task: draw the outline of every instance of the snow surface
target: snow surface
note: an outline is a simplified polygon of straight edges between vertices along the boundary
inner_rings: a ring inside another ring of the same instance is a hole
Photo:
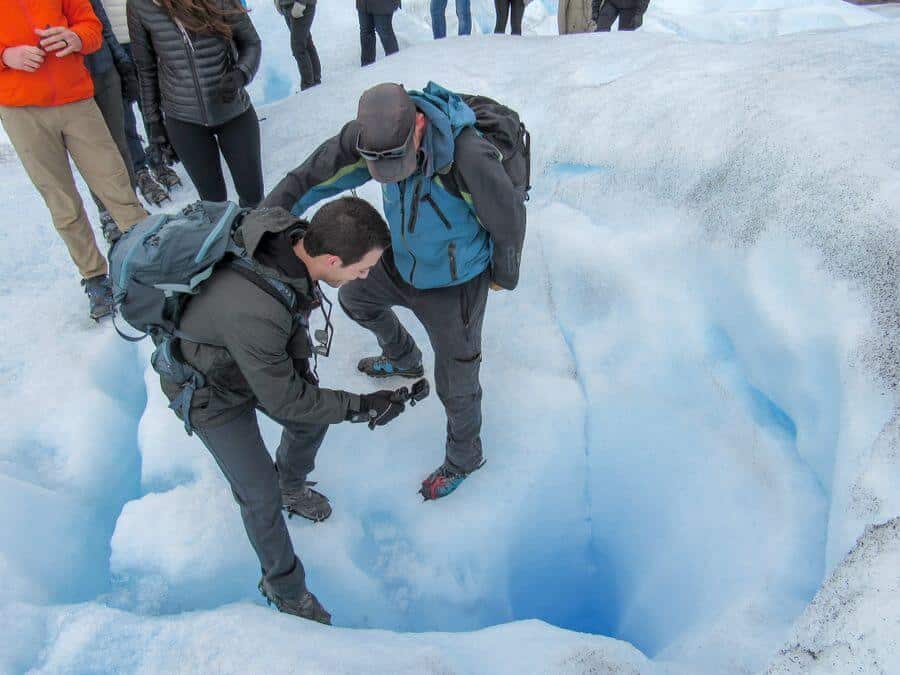
[[[284,25],[266,0],[250,2],[265,45],[262,70],[251,91],[260,105],[267,188],[354,114],[359,92],[384,79],[421,87],[429,78],[459,90],[488,93],[520,110],[534,137],[533,191],[521,286],[515,293],[492,293],[485,329],[485,467],[448,500],[422,505],[414,490],[442,456],[443,416],[434,399],[377,433],[345,425],[330,430],[314,475],[336,508],[326,524],[289,523],[312,588],[335,615],[332,630],[269,611],[256,595],[257,565],[224,479],[198,440],[186,438],[147,367],[148,347],[125,344],[108,325],[92,325],[73,269],[34,189],[13,156],[4,155],[0,201],[8,216],[0,233],[1,399],[7,422],[0,429],[0,672],[407,672],[696,673],[897,671],[897,524],[871,529],[900,514],[898,393],[900,202],[900,21],[840,2],[657,0],[637,34],[540,36],[556,6],[530,3],[524,39],[486,36],[431,42],[426,3],[408,1],[396,19],[402,52],[359,70],[355,14],[320,4],[313,32],[325,66],[324,86],[285,99],[298,84]],[[376,344],[337,311],[333,356],[319,364],[324,384],[356,391],[372,389],[353,365]],[[489,32],[494,10],[480,0],[473,5],[480,32]],[[279,428],[266,423],[263,433],[274,448]],[[360,194],[380,205],[374,185]],[[187,188],[173,208],[196,198]],[[405,315],[423,347],[425,334]]]

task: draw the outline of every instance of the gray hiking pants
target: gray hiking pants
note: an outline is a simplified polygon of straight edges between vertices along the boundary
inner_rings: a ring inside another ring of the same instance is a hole
[[[282,512],[282,489],[301,488],[314,466],[314,460],[327,430],[327,425],[288,423],[277,420],[284,428],[274,464],[261,436],[255,410],[251,409],[233,420],[219,426],[194,429],[212,454],[229,483],[240,511],[248,537],[260,561],[262,573],[279,596],[289,599],[298,599],[305,590],[305,574],[302,564],[295,554]]]
[[[446,462],[456,469],[466,471],[474,470],[482,461],[482,446],[480,437],[482,389],[479,380],[482,328],[490,282],[488,270],[470,281],[456,286],[424,290],[416,289],[400,278],[390,252],[386,252],[377,266],[372,269],[368,277],[348,283],[340,289],[339,298],[342,307],[349,317],[375,334],[384,355],[394,360],[402,360],[418,348],[391,308],[397,306],[409,308],[424,326],[435,354],[435,388],[447,414]]]

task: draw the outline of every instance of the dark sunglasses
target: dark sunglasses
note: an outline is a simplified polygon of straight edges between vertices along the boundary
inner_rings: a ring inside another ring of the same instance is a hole
[[[415,124],[403,144],[394,148],[382,151],[371,150],[361,147],[361,131],[358,135],[356,145],[356,149],[360,156],[369,161],[376,161],[384,159],[402,159],[407,155],[411,139],[415,131]]]

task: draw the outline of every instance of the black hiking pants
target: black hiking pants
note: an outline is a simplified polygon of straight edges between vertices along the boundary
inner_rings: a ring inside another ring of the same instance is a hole
[[[516,35],[521,35],[522,31],[522,23],[525,7],[524,0],[494,0],[496,19],[494,33],[501,34],[505,33],[508,18],[510,21],[511,34]]]
[[[594,0],[594,4],[599,7],[594,16],[597,25],[596,32],[609,32],[617,17],[619,21],[618,28],[621,31],[634,31],[642,25],[643,12],[638,8],[620,8],[615,4],[614,0]]]
[[[194,429],[211,453],[228,481],[240,510],[247,535],[259,559],[263,575],[280,597],[298,599],[305,589],[305,574],[302,564],[295,554],[282,511],[282,489],[303,488],[307,476],[314,468],[315,457],[327,431],[327,425],[288,423],[277,420],[284,428],[274,464],[261,436],[255,410],[251,409],[233,420],[219,426]]]
[[[108,69],[107,72],[93,76],[95,92],[94,98],[115,143],[125,163],[131,184],[134,189],[136,182],[135,174],[125,129],[124,111],[121,80],[117,71],[114,67]],[[99,198],[91,191],[91,197],[101,212],[106,210]]]
[[[361,65],[366,66],[376,61],[376,31],[380,39],[386,55],[390,55],[399,51],[398,43],[392,25],[393,14],[372,14],[358,10],[361,48]]]
[[[311,26],[314,20],[316,5],[306,5],[303,15],[298,18],[293,18],[289,10],[284,13],[284,17],[290,32],[292,53],[297,63],[301,79],[301,91],[321,83],[321,66],[318,54],[311,35]]]
[[[412,337],[400,322],[392,307],[397,306],[409,308],[424,326],[435,354],[434,386],[447,414],[446,460],[453,468],[464,471],[474,470],[481,462],[483,455],[480,434],[482,422],[482,390],[479,379],[481,360],[482,328],[490,282],[488,270],[473,279],[457,286],[425,290],[416,289],[400,278],[390,253],[386,252],[367,278],[354,281],[342,287],[339,294],[340,304],[349,317],[375,334],[384,355],[400,361],[418,349]]]
[[[169,139],[196,188],[202,200],[222,202],[227,200],[228,196],[220,159],[220,151],[230,169],[241,207],[256,207],[263,198],[263,180],[260,147],[260,132],[259,123],[254,107],[250,106],[246,112],[221,125],[212,127],[181,121],[167,116],[165,123]]]

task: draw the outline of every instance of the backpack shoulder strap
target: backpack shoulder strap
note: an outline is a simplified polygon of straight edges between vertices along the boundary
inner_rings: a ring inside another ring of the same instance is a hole
[[[293,290],[283,283],[260,274],[249,261],[243,258],[238,258],[229,262],[228,267],[269,295],[277,301],[293,316],[296,311],[297,300]]]

